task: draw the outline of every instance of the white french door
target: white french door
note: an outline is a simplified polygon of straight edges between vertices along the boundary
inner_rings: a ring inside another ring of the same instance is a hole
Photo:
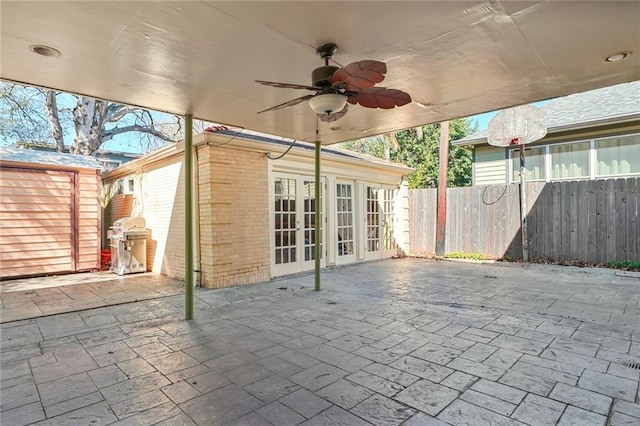
[[[273,222],[274,244],[272,248],[272,275],[276,276],[299,272],[313,269],[315,264],[315,245],[317,241],[315,226],[315,183],[313,177],[280,174],[275,176],[273,184],[274,198],[273,212],[274,218]],[[321,202],[322,237],[325,235],[324,202]],[[325,238],[320,238],[321,253],[325,253],[322,242]],[[322,259],[322,267],[325,263],[325,255]],[[320,200],[325,201],[322,195]],[[324,179],[321,190],[324,184]]]
[[[398,193],[397,189],[382,188],[378,191],[381,193],[381,203],[382,207],[381,212],[381,241],[382,257],[389,257],[398,254],[398,246],[394,232],[394,228],[396,217],[395,213],[396,201]]]
[[[336,227],[336,264],[352,263],[356,261],[356,238],[355,215],[355,188],[353,183],[336,182]]]
[[[364,200],[365,229],[364,242],[365,253],[364,256],[365,260],[369,260],[392,256],[397,253],[397,245],[394,234],[394,210],[397,193],[397,189],[387,188],[369,185],[365,185]]]

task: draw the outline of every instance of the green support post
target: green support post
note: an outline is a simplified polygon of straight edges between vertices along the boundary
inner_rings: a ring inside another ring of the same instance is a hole
[[[193,216],[192,212],[193,196],[192,188],[193,182],[193,163],[193,118],[192,114],[185,114],[184,166],[185,218],[185,315],[185,319],[189,320],[193,319]]]
[[[321,144],[318,139],[315,143],[315,234],[314,238],[315,250],[315,291],[320,291],[321,279],[320,280],[321,257],[321,240],[322,236],[321,227],[321,185],[320,172]]]

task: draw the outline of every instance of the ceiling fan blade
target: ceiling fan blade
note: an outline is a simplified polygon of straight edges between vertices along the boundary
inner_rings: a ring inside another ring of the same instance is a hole
[[[259,80],[255,80],[257,83],[268,86],[280,88],[301,89],[311,90],[316,91],[316,90],[320,90],[320,87],[303,85],[294,84],[286,83],[275,82]]]
[[[343,109],[335,113],[327,114],[318,114],[318,116],[322,122],[334,122],[338,120],[344,116],[347,113],[348,107],[346,104]]]
[[[287,107],[296,105],[309,99],[310,99],[316,95],[308,94],[310,95],[305,95],[288,101],[278,105],[269,108],[258,112],[258,114],[265,112],[270,111],[281,109]]]
[[[373,87],[355,92],[355,96],[348,96],[348,102],[353,104],[357,103],[366,108],[372,108],[391,109],[397,106],[402,106],[411,102],[411,98],[409,94],[400,90],[381,87]]]
[[[333,75],[329,77],[328,81],[332,84],[345,81],[347,90],[361,89],[373,87],[374,85],[383,81],[387,70],[385,62],[370,60],[363,60],[348,65],[335,71]]]

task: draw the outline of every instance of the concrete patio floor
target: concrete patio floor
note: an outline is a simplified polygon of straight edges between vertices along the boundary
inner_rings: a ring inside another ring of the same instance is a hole
[[[107,271],[102,272],[86,273],[9,280],[0,283],[0,322],[4,323],[18,320],[83,310],[136,301],[145,300],[183,293],[184,282],[154,274],[138,274],[119,276]]]
[[[218,425],[366,425],[504,425],[515,424],[606,425],[640,424],[639,384],[640,370],[624,365],[640,362],[640,278],[616,276],[613,270],[537,265],[465,263],[404,259],[354,265],[323,271],[323,291],[314,293],[312,274],[254,285],[195,292],[195,321],[183,321],[183,295],[177,295],[2,324],[1,425],[103,425]]]

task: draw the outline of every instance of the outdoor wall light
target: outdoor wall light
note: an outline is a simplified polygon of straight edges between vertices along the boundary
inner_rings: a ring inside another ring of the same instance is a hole
[[[314,97],[309,100],[309,104],[312,110],[318,114],[329,114],[337,112],[342,110],[345,106],[348,98],[344,95],[338,94],[332,94],[320,94]]]
[[[30,51],[34,53],[42,56],[51,57],[58,57],[62,55],[61,51],[57,49],[50,46],[42,45],[33,45],[29,47]]]
[[[607,63],[611,63],[618,62],[627,58],[631,53],[632,52],[626,51],[622,51],[624,52],[619,52],[606,57],[605,62]]]

